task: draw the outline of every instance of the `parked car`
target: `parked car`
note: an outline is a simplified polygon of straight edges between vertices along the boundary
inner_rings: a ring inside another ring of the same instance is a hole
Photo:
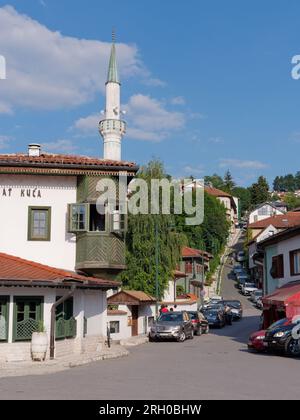
[[[240,251],[237,253],[236,260],[239,262],[244,262],[246,259],[246,255],[244,251]]]
[[[203,313],[202,313],[198,311],[188,311],[194,330],[194,334],[198,336],[202,335],[202,333],[207,334],[209,331],[209,324]]]
[[[293,328],[300,323],[300,320],[294,322],[290,319],[284,318],[272,324],[266,331],[264,342],[266,346],[269,350],[278,351],[285,354],[289,356],[296,357],[300,356],[300,347],[299,340],[293,338],[292,333]]]
[[[221,328],[225,326],[226,322],[225,321],[225,315],[223,311],[221,311],[217,308],[212,307],[214,308],[205,309],[203,312],[203,313],[209,324],[209,326]]]
[[[193,325],[187,311],[169,312],[162,313],[158,319],[150,329],[149,338],[150,341],[155,341],[158,339],[174,339],[179,342],[183,342],[187,338],[193,339],[194,334],[194,330]]]
[[[224,300],[221,302],[225,305],[226,303],[231,309],[232,315],[232,319],[234,320],[238,320],[242,318],[243,314],[243,308],[241,302],[238,300]]]
[[[258,309],[263,309],[263,306],[262,297],[261,297],[257,299],[255,305]]]
[[[253,291],[250,296],[250,300],[255,304],[256,304],[257,300],[262,297],[262,290],[260,289],[256,289],[258,290]]]
[[[251,334],[248,341],[248,349],[250,350],[254,350],[258,352],[262,352],[266,351],[267,348],[264,342],[266,330],[261,330]]]
[[[255,284],[256,283],[245,282],[242,286],[241,291],[243,295],[247,296],[251,295],[251,293],[257,290],[258,290]]]
[[[241,276],[240,278],[239,276],[238,284],[238,288],[241,289],[242,289],[242,287],[246,282],[250,282],[250,280],[249,276]]]
[[[238,267],[240,268],[233,269],[234,274],[237,279],[239,275],[243,273],[245,274],[246,272],[244,267]]]

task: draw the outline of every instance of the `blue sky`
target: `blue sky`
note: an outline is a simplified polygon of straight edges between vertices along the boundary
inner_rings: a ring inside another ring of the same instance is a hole
[[[276,174],[295,173],[300,167],[300,81],[291,77],[291,58],[300,52],[300,31],[299,26],[300,4],[298,0],[281,1],[271,0],[258,1],[222,0],[153,0],[149,2],[138,0],[76,0],[17,0],[8,2],[0,2],[0,52],[7,60],[7,80],[0,80],[0,153],[23,152],[29,142],[40,142],[47,151],[102,156],[102,143],[97,130],[97,123],[104,105],[104,87],[112,27],[116,28],[118,58],[122,82],[122,107],[127,110],[128,133],[123,141],[122,158],[142,164],[154,157],[162,158],[169,173],[178,176],[193,175],[200,178],[215,172],[222,174],[229,168],[238,184],[247,186],[263,173],[271,183]]]

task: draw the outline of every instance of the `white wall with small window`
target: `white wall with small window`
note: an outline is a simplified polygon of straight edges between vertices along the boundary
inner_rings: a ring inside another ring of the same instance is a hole
[[[68,232],[67,226],[68,214],[68,203],[76,202],[77,188],[77,177],[69,176],[13,175],[15,174],[6,175],[0,174],[0,246],[1,252],[60,268],[74,270],[76,254],[76,238],[74,234]]]
[[[43,324],[48,336],[48,348],[50,343],[51,319],[51,309],[54,303],[61,297],[69,293],[70,289],[62,288],[30,287],[15,287],[0,287],[0,361],[31,360],[30,348],[31,335],[39,323]],[[99,337],[104,342],[106,335],[107,314],[106,309],[106,292],[99,290],[87,290],[79,289],[66,301],[57,307],[55,332],[56,338],[55,347],[59,354],[65,356],[73,351],[80,352],[85,341]],[[49,348],[47,356],[49,358]]]

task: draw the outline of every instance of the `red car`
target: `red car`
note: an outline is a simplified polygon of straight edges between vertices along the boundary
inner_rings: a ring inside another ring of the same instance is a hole
[[[264,341],[266,330],[261,330],[251,334],[248,341],[248,349],[250,350],[254,350],[258,352],[262,352],[266,350],[266,345],[265,347]]]

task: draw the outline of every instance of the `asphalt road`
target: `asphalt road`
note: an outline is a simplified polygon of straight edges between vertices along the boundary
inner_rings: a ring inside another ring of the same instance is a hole
[[[123,400],[138,399],[144,400],[153,399],[179,400],[186,399],[283,399],[300,398],[300,360],[270,355],[262,355],[248,352],[246,346],[248,334],[258,328],[259,312],[251,306],[247,299],[238,294],[233,281],[228,275],[231,268],[225,267],[222,291],[224,298],[239,298],[244,304],[244,316],[242,320],[224,328],[182,343],[170,342],[150,343],[131,349],[131,354],[127,357],[120,359],[103,361],[57,373],[48,375],[9,378],[0,380],[0,399],[119,399]]]

